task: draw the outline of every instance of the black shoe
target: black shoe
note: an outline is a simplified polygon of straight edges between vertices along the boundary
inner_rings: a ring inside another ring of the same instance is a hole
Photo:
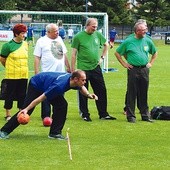
[[[109,115],[108,116],[102,117],[99,118],[102,120],[116,120],[116,118]]]
[[[84,116],[86,117],[82,117],[84,121],[91,122],[92,121],[90,117],[88,116]]]
[[[126,120],[130,123],[136,123],[136,119],[134,118],[129,118]]]
[[[148,122],[153,123],[154,121],[150,119],[142,119],[142,121],[144,121]]]
[[[49,134],[48,138],[53,139],[63,140],[67,140],[67,137],[62,136],[64,135],[59,134],[55,135],[56,134]]]

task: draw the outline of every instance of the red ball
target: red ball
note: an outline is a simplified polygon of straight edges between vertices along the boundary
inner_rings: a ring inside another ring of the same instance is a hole
[[[17,118],[18,122],[23,125],[27,124],[30,120],[30,116],[27,114],[25,114],[21,113]]]
[[[48,117],[45,117],[43,120],[43,125],[47,127],[50,126],[51,126],[52,122],[52,118]]]

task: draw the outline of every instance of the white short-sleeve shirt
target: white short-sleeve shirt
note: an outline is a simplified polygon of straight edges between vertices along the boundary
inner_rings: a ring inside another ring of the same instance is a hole
[[[34,50],[34,55],[40,57],[41,59],[41,68],[42,72],[65,72],[65,63],[64,54],[68,53],[65,45],[61,37],[59,36],[55,39],[51,39],[46,36],[48,35],[45,35],[45,36],[38,39]]]

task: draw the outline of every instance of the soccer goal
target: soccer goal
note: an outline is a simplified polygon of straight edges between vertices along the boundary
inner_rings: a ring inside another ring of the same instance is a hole
[[[83,25],[81,24],[73,24],[67,23],[63,23],[63,26],[66,31],[67,32],[70,27],[73,29],[74,33],[74,35],[83,30]]]
[[[34,29],[35,35],[33,36],[37,36],[37,38],[41,35],[40,33],[43,28],[49,23],[57,23],[58,20],[61,20],[65,29],[67,30],[69,26],[73,27],[75,33],[76,33],[84,29],[85,23],[87,18],[90,17],[97,18],[98,20],[98,30],[102,32],[102,33],[108,41],[108,17],[107,13],[87,12],[59,12],[47,11],[49,12],[43,11],[12,11],[0,10],[0,23],[6,25],[12,26],[16,23],[23,23],[27,25],[31,25]],[[107,73],[108,67],[108,55],[107,55],[104,61],[103,68]]]

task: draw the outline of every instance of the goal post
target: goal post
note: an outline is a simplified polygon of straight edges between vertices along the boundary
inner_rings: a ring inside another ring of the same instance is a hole
[[[37,25],[38,26],[43,26],[49,23],[57,23],[58,20],[62,20],[63,26],[66,28],[68,28],[68,26],[72,26],[78,30],[77,32],[83,30],[85,25],[86,19],[89,17],[97,18],[98,20],[98,29],[101,30],[107,41],[108,41],[108,17],[107,13],[89,12],[65,12],[45,11],[16,11],[4,10],[0,10],[0,23],[11,26],[17,23],[23,23],[27,25],[31,25],[30,24],[33,26]],[[108,70],[108,53],[103,63],[103,69],[106,73]],[[6,20],[5,22],[4,19],[4,15],[7,16],[8,16]]]

